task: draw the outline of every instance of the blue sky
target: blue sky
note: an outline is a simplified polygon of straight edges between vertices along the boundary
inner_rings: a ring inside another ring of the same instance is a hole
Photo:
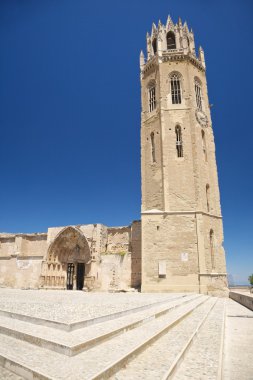
[[[140,217],[140,107],[139,54],[141,49],[145,49],[145,35],[160,18],[164,24],[169,13],[175,21],[180,16],[193,28],[197,45],[201,44],[205,51],[210,104],[214,104],[212,111],[221,196],[228,270],[233,276],[236,283],[247,283],[247,276],[253,272],[253,232],[252,199],[253,189],[252,150],[253,132],[252,93],[252,70],[253,4],[251,0],[210,1],[196,0],[165,1],[137,0],[120,1],[51,0],[24,1],[0,0],[0,125],[1,129],[0,150],[1,174],[0,203],[0,232],[27,232],[46,231],[49,226],[94,223],[103,223],[107,225],[125,225]]]

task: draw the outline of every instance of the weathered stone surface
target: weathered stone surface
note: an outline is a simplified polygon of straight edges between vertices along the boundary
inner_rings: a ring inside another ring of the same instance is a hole
[[[0,234],[0,286],[19,288],[34,288],[66,289],[67,284],[68,263],[74,263],[73,284],[73,289],[77,288],[77,267],[78,263],[84,264],[84,289],[97,289],[106,290],[131,288],[133,286],[140,286],[141,268],[141,235],[140,222],[134,222],[128,227],[109,227],[99,224],[84,225],[50,228],[47,233],[39,234]]]
[[[152,29],[151,36],[147,35],[147,48],[148,54],[146,64],[142,54],[140,61],[142,109],[141,136],[142,207],[142,291],[197,291],[210,294],[225,294],[227,286],[225,256],[223,246],[223,231],[217,171],[215,155],[215,146],[209,105],[203,48],[198,58],[195,52],[194,37],[183,25],[174,25],[171,20],[168,26],[160,24],[158,29]],[[167,47],[167,31],[173,31],[175,38],[173,49]],[[162,265],[166,273],[158,273]]]
[[[159,294],[135,293],[119,294],[58,291],[7,289],[0,289],[0,378],[17,380],[34,378],[71,380],[98,378],[109,379],[162,379],[173,371],[173,379],[215,379],[219,378],[251,380],[253,347],[252,342],[253,312],[229,299],[212,297],[196,294]],[[75,329],[65,329],[58,327],[67,323],[75,325]],[[3,317],[2,310],[11,312]],[[50,327],[46,324],[50,321],[56,323]]]

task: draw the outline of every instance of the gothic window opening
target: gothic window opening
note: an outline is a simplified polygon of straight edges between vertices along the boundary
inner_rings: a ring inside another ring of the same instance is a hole
[[[181,128],[180,126],[176,126],[175,130],[176,136],[176,143],[177,157],[183,157],[183,150],[182,133]]]
[[[199,81],[195,80],[195,89],[196,101],[197,107],[201,112],[202,110],[202,96],[201,85]]]
[[[206,200],[207,210],[209,213],[210,209],[210,187],[207,183],[206,188]]]
[[[167,33],[167,49],[169,50],[176,49],[175,35],[174,33],[170,31],[170,32]]]
[[[181,92],[180,79],[178,74],[173,74],[171,77],[170,84],[171,82],[171,88],[172,104],[181,104]]]
[[[155,38],[152,43],[153,51],[154,54],[158,53],[157,52],[157,39]]]
[[[149,87],[148,91],[149,93],[149,112],[152,112],[156,107],[156,92],[155,85],[153,84]]]
[[[202,146],[203,152],[205,159],[206,163],[207,161],[207,153],[206,144],[205,133],[202,129],[201,133],[202,137]]]
[[[212,268],[213,270],[215,266],[214,257],[214,233],[212,229],[210,231],[210,246],[211,262]]]
[[[150,136],[151,138],[151,148],[152,162],[154,163],[156,162],[155,151],[155,145],[154,136],[154,132],[152,132]]]

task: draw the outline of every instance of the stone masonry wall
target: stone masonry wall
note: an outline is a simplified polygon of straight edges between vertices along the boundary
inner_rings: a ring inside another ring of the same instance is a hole
[[[131,279],[131,285],[132,287],[140,289],[141,285],[141,274],[142,270],[141,261],[141,222],[139,221],[134,221],[131,226]]]
[[[85,274],[86,283],[93,289],[102,290],[106,290],[122,288],[126,289],[132,286],[140,286],[141,268],[141,235],[140,222],[134,222],[131,226],[117,227],[108,227],[101,224],[94,224],[73,226],[77,233],[81,232],[87,241],[90,252],[90,260],[86,267]],[[70,226],[65,227],[53,227],[48,229],[48,233],[38,234],[0,234],[0,286],[23,288],[39,288],[41,284],[41,276],[51,276],[55,277],[56,275],[49,264],[50,271],[47,274],[48,253],[57,238],[62,236],[66,239],[65,232]],[[63,278],[67,273],[62,273]],[[53,265],[58,269],[59,265]]]
[[[42,260],[47,246],[47,234],[19,234],[15,235],[9,234],[0,234],[0,286],[23,288],[39,288],[39,280]]]

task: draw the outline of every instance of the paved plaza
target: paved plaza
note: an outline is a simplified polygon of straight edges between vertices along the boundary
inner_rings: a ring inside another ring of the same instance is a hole
[[[146,380],[175,378],[179,380],[190,379],[233,379],[252,380],[253,364],[253,312],[230,299],[213,297],[190,293],[152,294],[130,293],[89,293],[73,291],[57,291],[0,289],[0,379],[11,379],[15,380],[28,379],[83,380],[94,379],[141,379]]]

